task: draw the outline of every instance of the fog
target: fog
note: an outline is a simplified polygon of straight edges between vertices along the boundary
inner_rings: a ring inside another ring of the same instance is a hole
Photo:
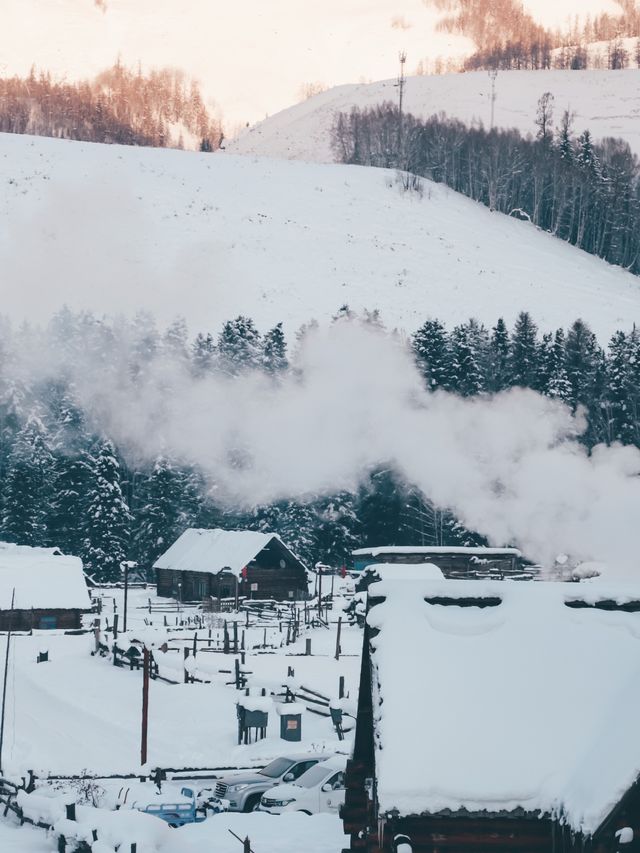
[[[576,559],[603,561],[620,574],[636,571],[636,526],[640,511],[640,451],[629,447],[597,447],[590,456],[577,439],[586,426],[583,414],[573,415],[564,405],[531,391],[517,388],[493,397],[465,399],[442,392],[427,393],[404,340],[377,327],[346,320],[306,334],[295,357],[295,368],[276,381],[260,371],[232,378],[215,373],[196,380],[184,358],[162,356],[150,360],[142,373],[133,378],[125,346],[120,366],[105,362],[98,348],[80,358],[44,347],[25,347],[18,369],[32,377],[70,373],[82,403],[96,424],[117,441],[123,453],[151,459],[163,451],[199,467],[216,487],[218,499],[237,506],[353,489],[377,464],[391,464],[438,506],[450,508],[468,528],[482,532],[493,545],[516,544],[531,559],[550,565],[558,554],[567,553]]]

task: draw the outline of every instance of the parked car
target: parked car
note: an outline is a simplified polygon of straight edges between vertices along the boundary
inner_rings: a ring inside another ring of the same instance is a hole
[[[199,798],[210,794],[218,799],[227,801],[229,811],[249,812],[257,807],[263,794],[276,785],[295,781],[320,762],[328,758],[328,754],[312,753],[286,755],[275,759],[261,770],[240,772],[226,775],[218,779],[214,787],[200,791]]]
[[[193,789],[189,788],[163,784],[160,789],[153,783],[148,782],[124,786],[119,791],[116,809],[133,809],[153,815],[163,820],[173,827],[178,827],[188,823],[194,823],[202,821],[206,818],[197,813],[196,798]]]
[[[345,784],[346,756],[335,756],[317,764],[300,777],[295,783],[276,785],[262,796],[259,809],[274,814],[293,811],[315,814],[323,812],[337,814],[345,798]]]

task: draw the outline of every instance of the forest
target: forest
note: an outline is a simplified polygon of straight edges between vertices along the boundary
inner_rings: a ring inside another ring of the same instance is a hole
[[[635,0],[616,0],[619,13],[603,12],[595,16],[588,15],[578,18],[565,28],[550,29],[539,24],[525,8],[520,0],[424,0],[428,4],[443,13],[438,25],[439,30],[468,37],[475,45],[475,52],[464,60],[463,70],[494,69],[513,70],[528,69],[532,70],[553,68],[577,70],[596,68],[621,69],[633,64],[640,65],[640,8]],[[605,50],[589,50],[589,44],[605,43]],[[632,49],[628,48],[628,39],[636,39]]]
[[[143,399],[156,363],[180,365],[196,383],[215,375],[250,383],[256,372],[274,381],[297,369],[298,345],[313,326],[303,327],[289,343],[280,324],[262,334],[248,316],[225,322],[218,333],[200,333],[192,339],[182,319],[160,331],[149,314],[110,320],[64,309],[43,329],[23,325],[14,329],[6,319],[0,326],[0,539],[26,544],[55,546],[83,558],[89,573],[105,582],[119,578],[122,559],[134,560],[147,572],[155,559],[188,526],[242,527],[276,532],[309,563],[348,564],[350,551],[358,546],[388,544],[483,544],[483,537],[467,529],[444,507],[437,507],[382,460],[354,490],[259,505],[239,505],[229,502],[192,460],[173,458],[169,449],[152,457],[118,445],[94,411],[85,406],[69,365],[94,361],[106,365],[115,384],[125,375]],[[490,329],[473,319],[452,329],[430,317],[406,340],[427,389],[469,397],[485,396],[516,387],[530,388],[587,413],[588,427],[581,439],[587,447],[617,442],[640,446],[640,334],[635,327],[617,332],[604,350],[586,324],[578,319],[568,328],[540,334],[533,317],[523,311],[511,329],[501,318]],[[333,322],[382,324],[376,311],[357,317],[344,305]],[[57,354],[46,373],[34,370],[30,360],[38,350]]]
[[[486,129],[482,126],[470,126],[441,114],[422,120],[401,112],[392,103],[338,114],[332,130],[332,146],[340,162],[397,169],[442,183],[496,211],[532,222],[538,228],[636,274],[640,273],[640,163],[624,140],[609,138],[595,143],[588,129],[575,136],[572,115],[565,110],[558,127],[554,128],[554,94],[547,92],[540,97],[536,118],[537,137],[523,136],[516,130]]]
[[[0,132],[27,134],[93,142],[163,147],[194,148],[204,151],[213,151],[219,147],[223,136],[220,121],[206,105],[197,83],[175,69],[153,70],[146,74],[139,68],[135,71],[124,66],[119,61],[92,80],[73,83],[53,80],[49,73],[31,71],[28,77],[0,77]]]

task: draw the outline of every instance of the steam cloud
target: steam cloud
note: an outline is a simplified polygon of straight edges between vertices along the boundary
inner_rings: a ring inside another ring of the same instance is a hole
[[[347,321],[306,334],[296,360],[296,369],[277,382],[258,373],[236,379],[215,375],[195,380],[180,360],[155,359],[143,381],[134,381],[124,362],[119,370],[95,357],[72,369],[82,404],[126,452],[150,458],[165,451],[200,467],[229,502],[248,504],[354,488],[370,468],[382,462],[392,464],[439,506],[450,507],[466,526],[481,532],[494,544],[516,543],[530,558],[548,564],[560,553],[608,563],[612,570],[624,575],[636,570],[636,528],[640,514],[640,451],[631,447],[599,447],[589,456],[577,440],[585,425],[583,415],[573,416],[565,406],[529,390],[515,389],[491,398],[468,400],[441,392],[427,393],[407,347],[398,339],[378,329]],[[30,372],[60,369],[50,351],[24,364]]]

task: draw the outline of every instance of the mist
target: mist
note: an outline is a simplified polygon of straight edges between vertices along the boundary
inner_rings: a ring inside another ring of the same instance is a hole
[[[530,390],[514,389],[495,396],[467,399],[444,392],[427,393],[404,339],[358,321],[341,320],[326,328],[314,329],[303,336],[291,370],[277,379],[258,371],[231,378],[217,373],[195,379],[185,358],[163,353],[149,360],[141,373],[132,374],[128,349],[123,341],[121,364],[106,363],[98,346],[79,357],[59,346],[23,346],[14,369],[25,377],[43,379],[64,373],[74,383],[80,402],[94,424],[117,441],[125,456],[152,460],[161,452],[199,468],[215,489],[216,499],[231,507],[252,506],[286,498],[297,499],[356,488],[378,464],[389,464],[437,506],[450,508],[466,527],[484,534],[492,545],[516,545],[532,560],[550,566],[558,554],[608,563],[611,572],[626,576],[636,570],[635,550],[636,526],[640,511],[640,452],[634,447],[598,446],[590,455],[578,440],[587,425],[583,414]]]

